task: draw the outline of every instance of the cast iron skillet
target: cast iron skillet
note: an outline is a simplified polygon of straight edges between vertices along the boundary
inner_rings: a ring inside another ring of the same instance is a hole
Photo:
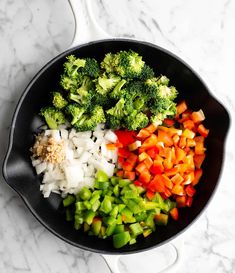
[[[68,50],[55,58],[39,71],[27,87],[22,96],[15,111],[10,133],[9,147],[3,166],[3,174],[6,181],[21,197],[34,216],[49,230],[58,237],[71,244],[82,249],[105,254],[121,254],[134,253],[162,245],[182,232],[194,222],[205,208],[212,196],[218,183],[223,162],[225,141],[229,126],[230,120],[227,110],[211,95],[206,85],[192,68],[179,58],[171,53],[155,45],[149,43],[124,39],[107,39],[84,44]],[[29,149],[34,141],[34,135],[43,123],[38,114],[41,107],[46,105],[49,99],[49,93],[57,88],[67,55],[73,54],[78,57],[94,57],[100,62],[106,53],[131,49],[142,55],[145,62],[153,68],[157,74],[164,74],[171,80],[171,84],[175,86],[179,92],[178,100],[185,99],[191,109],[197,110],[203,109],[206,117],[205,126],[211,130],[206,143],[207,149],[207,156],[203,166],[203,176],[198,186],[192,207],[180,210],[179,221],[170,221],[166,227],[159,227],[157,231],[147,238],[139,239],[136,244],[126,246],[121,249],[113,249],[111,240],[104,240],[88,236],[81,232],[75,231],[71,225],[65,221],[60,196],[52,193],[49,199],[44,199],[39,189],[41,179],[37,176],[31,164]]]

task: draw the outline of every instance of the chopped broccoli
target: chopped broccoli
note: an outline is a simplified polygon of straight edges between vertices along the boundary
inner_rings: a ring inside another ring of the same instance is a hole
[[[74,125],[75,129],[78,131],[83,131],[94,130],[99,123],[105,123],[106,120],[104,112],[101,106],[95,106],[93,110],[90,115],[86,114],[81,117]]]
[[[65,107],[68,103],[66,99],[64,99],[63,95],[59,92],[53,92],[52,95],[52,103],[55,108],[61,109]]]
[[[169,87],[165,85],[160,85],[158,89],[158,91],[157,96],[161,99],[165,99],[174,100],[177,96],[178,93],[175,87]]]
[[[120,80],[120,77],[119,77],[114,74],[109,74],[107,77],[107,74],[103,73],[105,74],[100,75],[96,81],[96,91],[100,94],[104,95],[115,87]]]
[[[118,128],[122,127],[122,120],[111,115],[107,115],[106,118],[107,126],[112,129],[120,129]]]
[[[102,62],[101,63],[101,68],[105,70],[107,73],[111,73],[115,72],[114,65],[115,54],[109,53],[107,53],[104,58]]]
[[[114,99],[119,99],[123,96],[126,91],[123,89],[121,88],[125,85],[126,81],[125,79],[122,79],[114,88],[112,92],[110,93],[110,97]]]
[[[64,115],[63,112],[62,112],[54,107],[49,106],[47,107],[42,108],[40,112],[41,116],[43,116],[46,122],[50,129],[57,129],[58,126],[65,123],[66,120]]]
[[[70,92],[68,96],[69,99],[78,103],[81,105],[86,108],[89,108],[94,94],[93,94],[92,90],[94,89],[93,83],[89,77],[85,76],[83,80],[82,85],[75,91],[77,92]]]
[[[143,81],[154,77],[154,72],[152,68],[145,64],[142,69],[141,73],[138,78]]]
[[[130,130],[135,130],[140,129],[147,126],[149,122],[147,115],[142,112],[140,112],[138,113],[135,109],[131,114],[127,116],[125,124],[127,129]]]
[[[82,117],[85,111],[85,109],[78,104],[74,103],[67,105],[66,108],[66,113],[69,115],[71,119],[70,123],[73,125]]]
[[[100,69],[99,66],[98,62],[93,58],[86,58],[85,61],[86,61],[85,64],[84,69],[81,70],[83,71],[81,71],[83,75],[89,76],[93,78],[95,78],[99,76]]]
[[[116,104],[115,106],[106,111],[106,113],[120,119],[123,118],[123,117],[125,113],[124,112],[124,108],[125,102],[124,98],[121,98]]]

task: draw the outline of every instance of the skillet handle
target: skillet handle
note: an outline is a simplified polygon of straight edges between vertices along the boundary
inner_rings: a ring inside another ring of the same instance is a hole
[[[97,23],[93,14],[92,10],[91,1],[89,0],[69,0],[70,5],[74,16],[75,22],[75,31],[74,35],[73,40],[69,48],[71,48],[79,45],[85,43],[100,39],[111,38],[111,36],[106,33]]]
[[[157,273],[170,273],[177,272],[177,270],[182,263],[183,256],[184,240],[185,239],[179,238],[168,244],[168,246],[172,247],[174,249],[175,253],[175,259],[172,264],[169,265],[169,266],[162,270]],[[121,256],[119,255],[102,255],[102,256],[110,270],[111,273],[121,273],[118,266],[118,262]],[[134,254],[129,254],[132,255],[136,255]]]

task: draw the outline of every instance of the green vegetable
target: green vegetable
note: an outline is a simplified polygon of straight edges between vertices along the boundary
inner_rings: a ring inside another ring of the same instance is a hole
[[[50,128],[55,129],[61,124],[65,124],[66,120],[70,122],[71,127],[74,127],[78,131],[94,130],[99,123],[106,123],[106,126],[112,129],[125,128],[129,130],[137,130],[146,126],[150,123],[159,124],[167,117],[173,117],[176,113],[176,105],[174,101],[178,94],[176,88],[169,85],[169,79],[163,75],[156,77],[153,69],[146,64],[141,55],[131,49],[129,50],[123,50],[113,53],[107,53],[99,64],[94,58],[79,58],[73,55],[67,56],[64,65],[64,69],[61,76],[60,85],[61,92],[53,92],[50,105],[45,108],[41,109],[41,114]]]
[[[63,200],[63,204],[66,209],[66,219],[70,221],[74,220],[74,228],[79,229],[83,227],[84,232],[88,232],[89,236],[97,236],[104,239],[112,236],[114,248],[119,248],[127,244],[133,244],[137,241],[139,236],[147,237],[156,229],[156,225],[166,225],[168,221],[168,215],[172,209],[176,204],[168,199],[164,200],[158,192],[151,201],[145,196],[145,190],[141,187],[136,186],[128,179],[123,179],[116,177],[108,178],[107,174],[100,170],[97,174],[94,189],[89,189],[84,186],[76,196],[69,195]]]
[[[57,109],[53,107],[47,106],[49,107],[46,107],[42,108],[40,112],[41,116],[43,116],[47,124],[50,129],[57,129],[58,126],[65,123],[66,119],[65,120],[65,116],[62,111]]]

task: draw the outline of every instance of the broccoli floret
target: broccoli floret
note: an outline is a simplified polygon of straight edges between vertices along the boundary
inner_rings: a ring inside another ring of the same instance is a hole
[[[106,120],[104,111],[102,107],[98,105],[96,106],[95,106],[91,113],[91,118],[96,124],[100,123],[104,123]]]
[[[55,108],[61,109],[65,107],[68,103],[66,99],[64,99],[63,95],[59,92],[53,92],[52,95],[52,104],[53,104]]]
[[[108,128],[115,129],[113,130],[118,129],[121,127],[122,127],[122,120],[111,115],[107,115],[106,117],[106,121]]]
[[[49,106],[41,109],[40,112],[41,116],[43,116],[47,124],[50,129],[57,129],[58,126],[65,123],[66,121],[64,114],[59,110],[54,107]]]
[[[176,103],[170,100],[166,99],[162,99],[158,101],[151,101],[150,110],[152,114],[150,120],[151,118],[151,122],[157,124],[161,124],[162,121],[167,117],[174,117],[176,113]]]
[[[115,54],[109,53],[107,53],[104,58],[100,65],[101,65],[101,68],[105,70],[107,73],[111,73],[115,72],[114,65]]]
[[[114,99],[119,99],[123,96],[126,91],[123,89],[121,88],[126,84],[126,80],[124,79],[122,79],[114,88],[112,92],[110,93],[110,97]]]
[[[144,62],[139,54],[131,50],[127,51],[121,51],[116,54],[114,59],[115,69],[116,73],[122,77],[125,78],[135,78],[140,76],[145,63]]]
[[[174,86],[170,87],[169,87],[165,85],[160,85],[157,91],[157,97],[161,99],[163,99],[174,100],[177,96],[178,93],[175,87]]]
[[[133,114],[131,114],[126,117],[125,124],[127,129],[130,130],[137,130],[143,128],[147,126],[149,122],[147,115],[142,112],[139,112],[139,114],[136,110],[131,113]]]
[[[100,69],[98,63],[95,59],[91,58],[87,58],[83,59],[77,58],[73,55],[71,55],[67,57],[67,61],[64,64],[64,74],[62,74],[60,83],[62,87],[66,90],[73,92],[76,92],[76,90],[79,86],[79,85],[83,83],[85,75],[94,78],[98,77]]]
[[[150,79],[154,77],[154,72],[152,68],[145,64],[141,71],[141,73],[138,78],[143,81],[148,80],[146,79]]]
[[[90,115],[86,114],[85,114],[74,124],[74,128],[78,131],[83,131],[94,130],[99,123],[104,123],[106,120],[104,113],[104,112],[101,106],[95,106],[93,110]]]
[[[66,112],[70,117],[70,122],[73,126],[78,120],[80,120],[83,115],[85,111],[85,109],[78,104],[74,103],[67,105],[66,108]]]
[[[125,112],[124,114],[124,108],[125,102],[124,98],[121,98],[116,104],[115,106],[106,111],[106,113],[115,117],[119,119],[120,119],[124,116]]]
[[[68,96],[69,99],[78,103],[82,106],[88,108],[90,107],[91,101],[93,97],[94,93],[92,91],[94,88],[93,83],[89,77],[85,76],[83,80],[82,85],[75,91],[77,92],[70,92]]]
[[[107,74],[103,73],[105,74],[100,75],[96,81],[96,90],[98,93],[103,95],[112,90],[117,84],[120,80],[120,77],[119,77],[114,74],[109,74],[107,77]]]
[[[83,69],[81,71],[83,75],[89,76],[93,78],[95,78],[99,76],[100,69],[99,66],[98,62],[93,58],[86,58],[85,61],[85,65]]]

